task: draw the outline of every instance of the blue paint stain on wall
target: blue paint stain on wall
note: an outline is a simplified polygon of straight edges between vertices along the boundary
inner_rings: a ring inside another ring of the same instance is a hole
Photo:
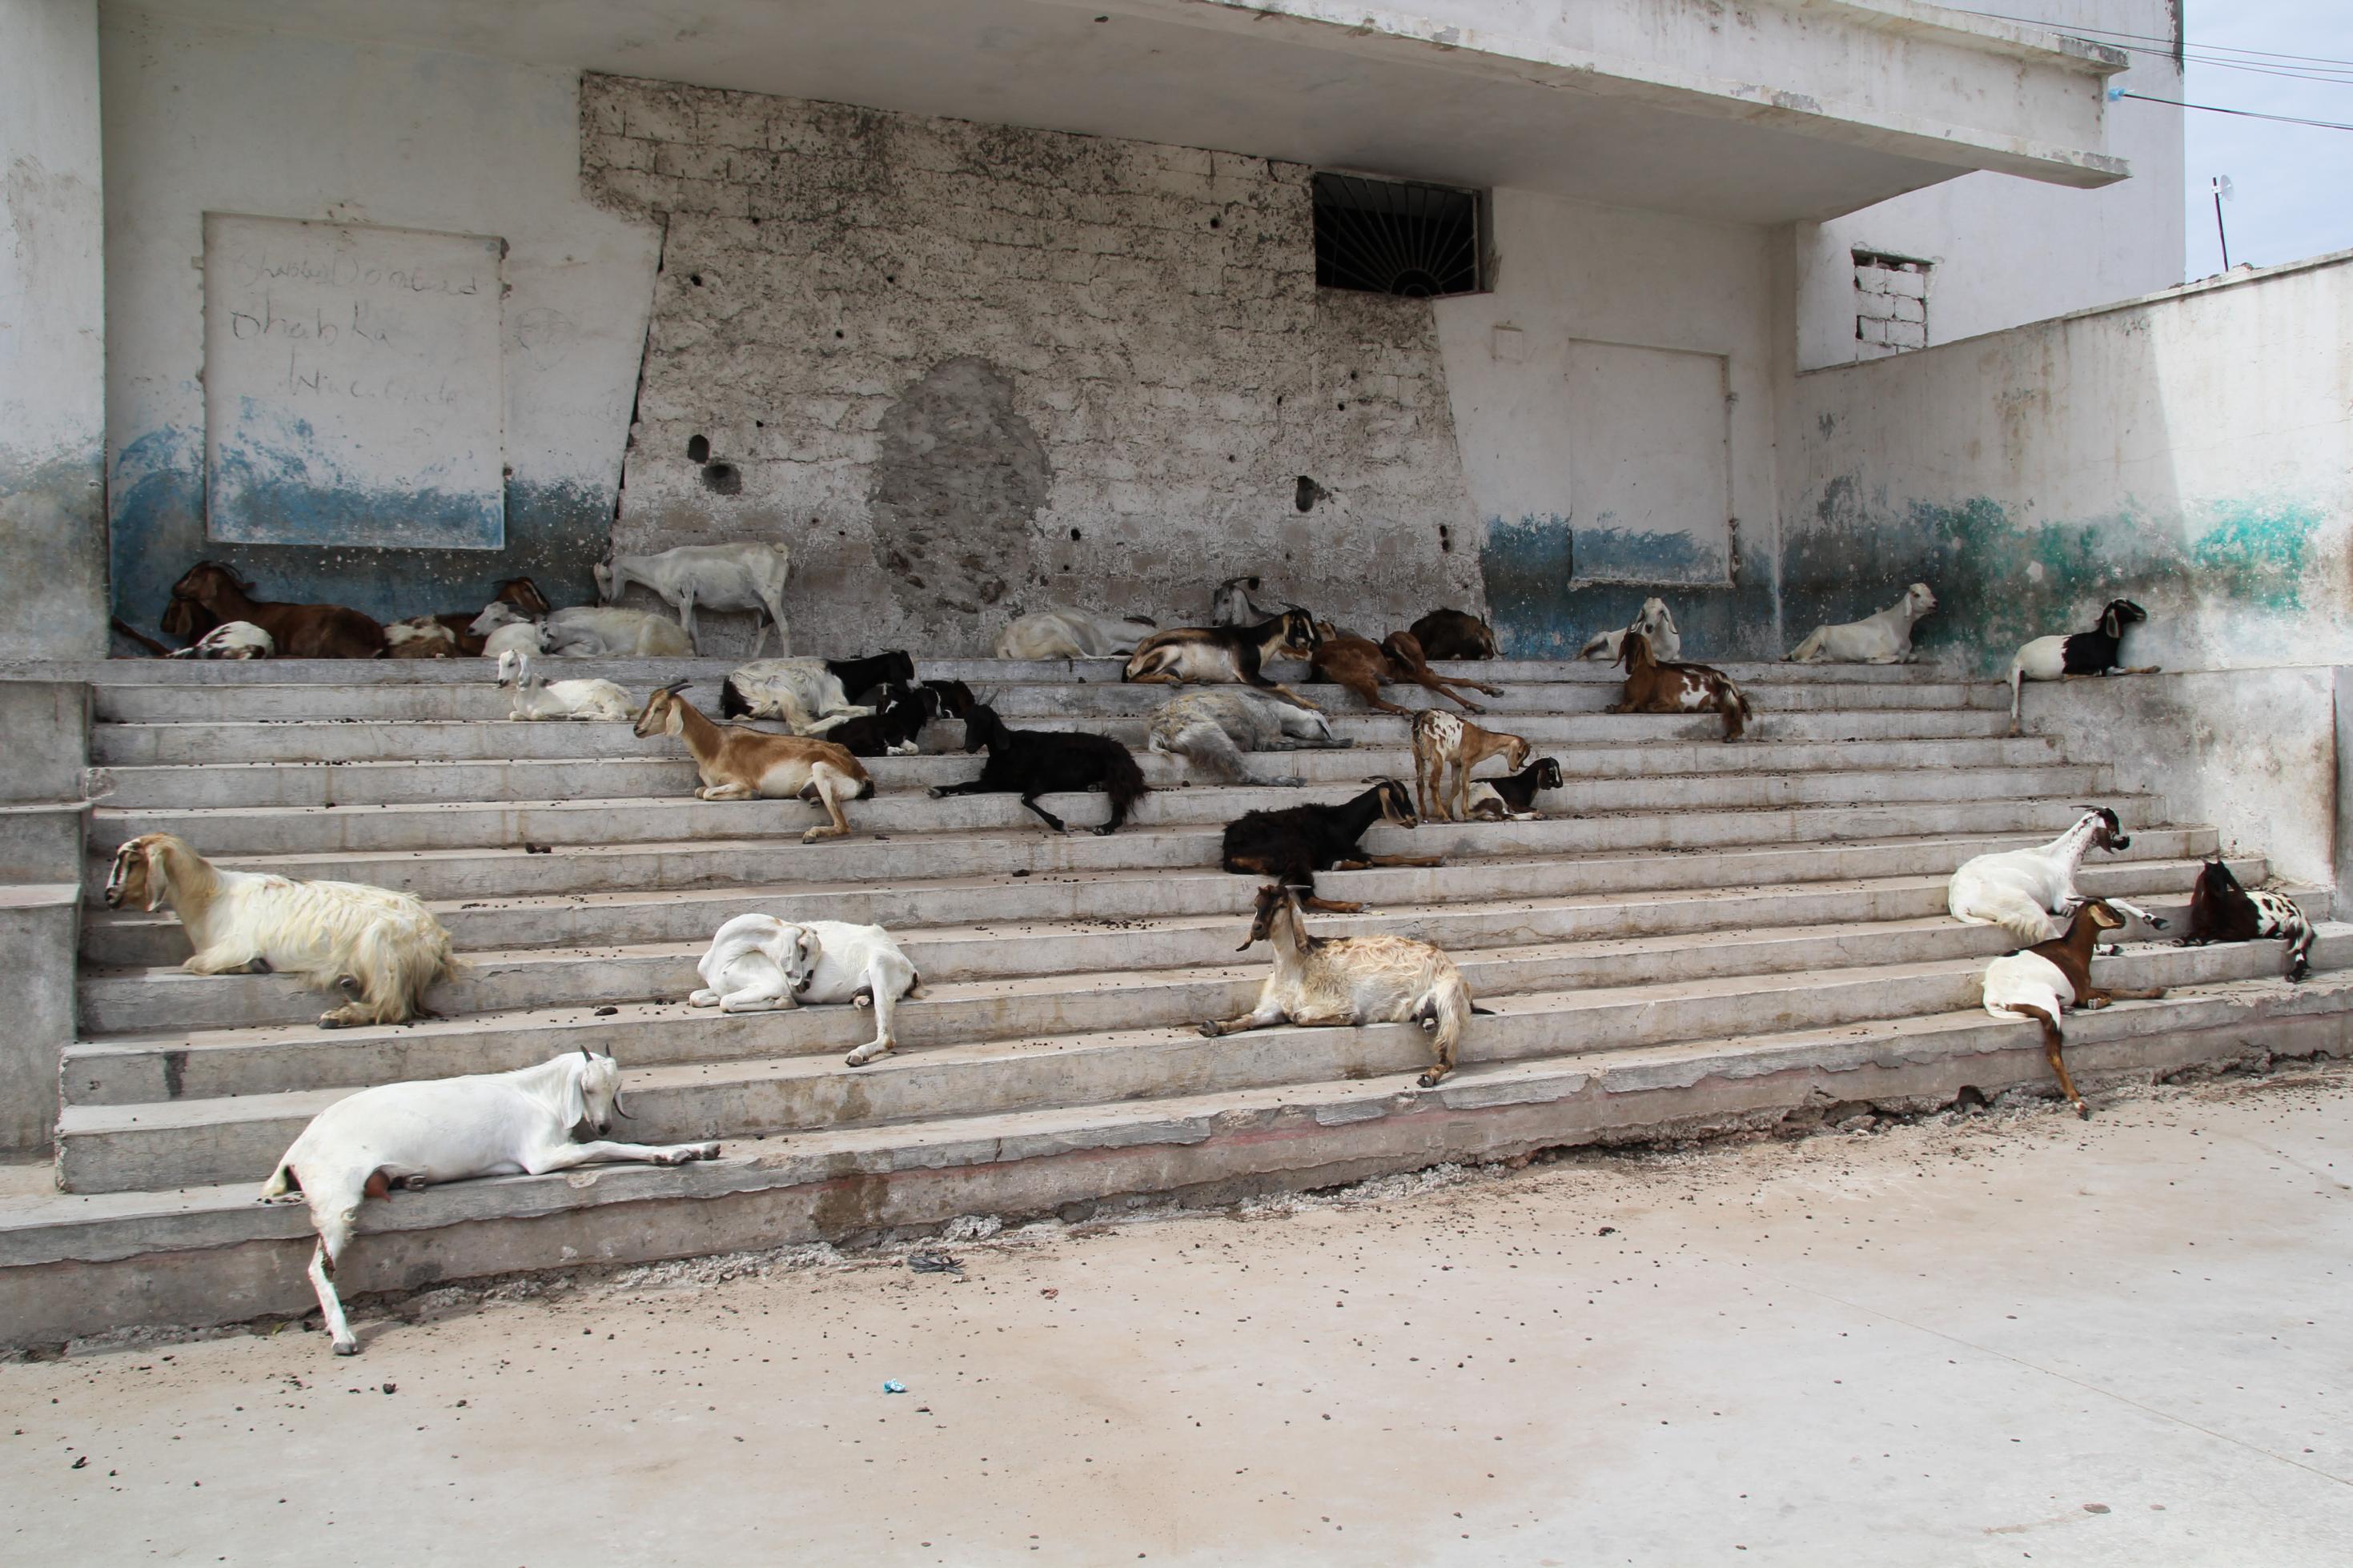
[[[234,430],[220,439],[211,465],[208,533],[216,542],[300,545],[496,550],[505,542],[504,498],[495,491],[485,494],[431,483],[386,487],[350,473],[323,448],[309,419],[292,418],[246,397]],[[469,473],[484,466],[469,452],[456,461],[437,464],[425,475]]]
[[[1690,657],[1702,659],[1772,658],[1773,610],[1769,583],[1724,584],[1725,563],[1717,559],[1713,587],[1675,585],[1678,580],[1651,569],[1702,561],[1708,550],[1684,534],[1652,535],[1625,531],[1573,530],[1558,513],[1489,519],[1482,557],[1492,620],[1504,658],[1570,658],[1595,633],[1629,625],[1649,596],[1663,597],[1675,617]],[[1625,531],[1634,541],[1657,542],[1654,552],[1635,544],[1618,545],[1619,558],[1640,568],[1641,581],[1585,585],[1582,556],[1589,539],[1602,531]]]
[[[1579,527],[1569,530],[1570,576],[1574,585],[1599,584],[1724,588],[1727,582],[1725,551],[1715,544],[1703,542],[1685,531],[1653,532],[1611,526]]]

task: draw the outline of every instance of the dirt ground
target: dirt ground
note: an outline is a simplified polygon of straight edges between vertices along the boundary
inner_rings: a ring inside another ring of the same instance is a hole
[[[0,1561],[556,1564],[573,1562],[1737,1563],[2341,1564],[2353,1561],[2353,1069],[2328,1068],[2112,1096],[2088,1125],[2045,1103],[1774,1142],[1573,1156],[1517,1170],[1448,1171],[1208,1215],[1158,1212],[993,1233],[980,1221],[946,1244],[962,1274],[914,1272],[904,1250],[842,1258],[826,1248],[437,1294],[357,1314],[364,1354],[336,1361],[316,1331],[134,1344],[0,1367]]]

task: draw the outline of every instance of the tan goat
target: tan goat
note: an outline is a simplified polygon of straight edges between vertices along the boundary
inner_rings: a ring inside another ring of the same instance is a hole
[[[812,826],[802,835],[804,842],[845,836],[850,831],[840,802],[872,795],[873,783],[857,758],[844,747],[829,742],[712,722],[680,695],[684,680],[653,691],[637,720],[633,731],[641,739],[661,733],[684,740],[703,784],[695,793],[700,799],[717,801],[760,797],[797,799],[821,805],[830,818],[829,826]]]
[[[1433,709],[1417,712],[1411,726],[1416,769],[1416,804],[1424,818],[1445,821],[1469,820],[1470,772],[1479,763],[1492,756],[1504,756],[1507,771],[1515,772],[1528,764],[1532,743],[1521,736],[1486,730],[1450,712]]]
[[[1753,712],[1749,701],[1730,679],[1710,666],[1657,660],[1646,637],[1630,636],[1625,638],[1619,662],[1628,670],[1620,701],[1608,706],[1607,712],[1686,713],[1714,709],[1724,717],[1725,741],[1739,741]]]

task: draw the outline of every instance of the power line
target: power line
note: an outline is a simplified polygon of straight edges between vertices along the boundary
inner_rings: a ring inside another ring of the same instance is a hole
[[[2213,112],[2317,128],[2353,131],[2353,122],[2334,122],[2320,120],[2187,102],[2136,93],[2126,92],[2116,95],[2120,98],[2160,104],[2179,109]]]
[[[2190,45],[2187,41],[2149,35],[2056,23],[2041,18],[1982,11],[1965,7],[1954,7],[1970,15],[2021,24],[2067,34],[2126,39],[2137,43],[2162,47],[2130,51],[2173,56],[2178,47],[2186,54],[2192,50],[2211,56],[2232,55],[2308,66],[2353,68],[2353,60],[2212,45]],[[2211,58],[2204,63],[2221,64],[2228,62]]]

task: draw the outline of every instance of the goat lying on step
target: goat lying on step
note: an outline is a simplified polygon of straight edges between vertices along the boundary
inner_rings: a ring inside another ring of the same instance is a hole
[[[575,721],[625,722],[630,721],[632,705],[625,689],[611,680],[597,679],[569,679],[548,682],[533,666],[530,653],[509,650],[499,653],[497,688],[512,688],[516,694],[508,716],[511,721]]]
[[[992,793],[1016,793],[1021,805],[1059,834],[1068,831],[1064,820],[1043,808],[1038,797],[1045,794],[1103,789],[1111,803],[1108,822],[1091,830],[1099,837],[1116,833],[1150,790],[1132,754],[1121,742],[1091,733],[1011,730],[987,704],[976,704],[966,712],[965,751],[968,753],[987,749],[988,756],[977,779],[930,788],[934,798]]]
[[[167,653],[165,657],[176,659],[227,660],[248,660],[272,657],[276,644],[269,632],[249,622],[236,620],[222,623],[206,633],[192,646]]]
[[[322,1110],[293,1142],[261,1191],[261,1202],[281,1201],[299,1190],[319,1239],[309,1271],[336,1355],[355,1354],[359,1348],[333,1286],[334,1268],[353,1238],[364,1197],[386,1198],[394,1184],[408,1190],[477,1177],[517,1173],[538,1174],[609,1160],[673,1166],[718,1157],[717,1142],[658,1146],[602,1141],[614,1115],[629,1116],[620,1100],[620,1071],[610,1056],[591,1056],[585,1048],[535,1067],[507,1072],[385,1085],[362,1089]],[[601,1141],[576,1142],[574,1132],[584,1125]]]
[[[2130,626],[2147,621],[2147,612],[2129,600],[2116,599],[2106,605],[2095,627],[2090,631],[2045,637],[2029,641],[2016,653],[2008,677],[2012,695],[2010,736],[2021,734],[2021,680],[2045,681],[2120,674],[2158,673],[2159,666],[2121,667],[2121,639]]]
[[[1117,617],[1100,616],[1071,607],[1057,607],[1018,616],[999,634],[994,647],[998,658],[1027,660],[1100,658],[1131,652],[1140,640],[1157,630],[1155,622],[1142,616]]]
[[[1349,914],[1362,910],[1360,902],[1324,900],[1315,891],[1314,876],[1317,871],[1379,867],[1431,867],[1442,863],[1440,858],[1367,855],[1358,842],[1375,823],[1384,821],[1407,829],[1417,827],[1419,819],[1404,784],[1393,779],[1381,779],[1362,794],[1340,805],[1308,805],[1275,810],[1253,810],[1227,826],[1221,838],[1221,867],[1228,873],[1274,877],[1282,885],[1303,891],[1306,908]]]
[[[1973,857],[1957,869],[1948,884],[1948,911],[1963,923],[2000,925],[2023,944],[2053,940],[2063,931],[2053,917],[2069,917],[2084,900],[2074,885],[2082,857],[2092,847],[2116,854],[2129,848],[2132,839],[2121,832],[2120,820],[2112,809],[2095,807],[2048,845]],[[2168,921],[2118,898],[2106,901],[2161,931]]]
[[[1183,756],[1209,777],[1226,784],[1252,783],[1245,759],[1245,752],[1348,747],[1351,741],[1334,738],[1328,719],[1321,712],[1239,689],[1211,689],[1176,695],[1151,720],[1146,745],[1153,752]],[[1286,778],[1263,782],[1296,784],[1300,780]]]
[[[1625,639],[1639,633],[1647,641],[1655,658],[1668,662],[1680,658],[1680,637],[1670,612],[1662,600],[1655,597],[1645,600],[1636,618],[1627,627],[1598,634],[1579,648],[1579,658],[1602,658],[1613,663],[1622,661]]]
[[[1534,808],[1535,795],[1541,790],[1559,790],[1563,785],[1563,773],[1556,758],[1541,757],[1515,774],[1472,783],[1468,793],[1468,819],[1527,821],[1542,819],[1543,814]]]
[[[2086,900],[2076,910],[2066,935],[1991,961],[1984,976],[1983,1005],[1994,1016],[2021,1016],[2037,1019],[2042,1026],[2047,1057],[2062,1088],[2080,1117],[2089,1119],[2090,1112],[2063,1060],[2061,1015],[2069,1007],[2101,1008],[2114,1000],[2156,999],[2165,994],[2163,987],[2130,990],[2094,986],[2090,980],[2090,963],[2099,931],[2121,930],[2126,920],[2108,900]]]
[[[1723,716],[1725,742],[1740,741],[1754,712],[1746,697],[1729,678],[1712,667],[1693,663],[1664,662],[1654,658],[1648,639],[1630,636],[1625,639],[1620,661],[1628,670],[1620,700],[1604,710],[1614,713],[1684,713],[1714,709]]]
[[[633,729],[640,739],[660,733],[683,740],[693,758],[702,784],[695,795],[707,802],[760,797],[797,799],[820,805],[828,813],[829,823],[805,830],[802,842],[845,836],[850,831],[841,803],[871,796],[874,784],[856,757],[830,742],[796,736],[777,735],[741,726],[715,724],[679,694],[687,682],[681,680],[651,692]]]
[[[1377,646],[1366,637],[1344,634],[1325,637],[1312,652],[1313,679],[1338,684],[1358,695],[1369,707],[1383,711],[1408,717],[1415,711],[1382,699],[1378,688],[1388,684],[1418,684],[1446,698],[1473,714],[1485,711],[1454,689],[1461,686],[1492,696],[1503,695],[1502,689],[1470,680],[1439,676],[1430,668],[1419,643],[1409,633],[1392,633]]]
[[[2186,946],[2278,938],[2287,942],[2285,977],[2292,983],[2300,982],[2308,971],[2310,952],[2316,934],[2300,907],[2281,893],[2245,889],[2220,858],[2205,862],[2192,893],[2188,931],[2176,944]]]
[[[1493,659],[1498,657],[1496,639],[1491,625],[1464,612],[1443,608],[1425,614],[1408,629],[1429,659]]]
[[[1811,662],[1819,661],[1882,664],[1914,662],[1913,632],[1916,621],[1936,608],[1936,598],[1926,583],[1914,583],[1897,604],[1857,622],[1820,626],[1787,657],[1787,661]]]
[[[1276,692],[1303,706],[1314,706],[1262,674],[1262,665],[1281,656],[1309,658],[1322,639],[1311,613],[1294,606],[1257,626],[1178,628],[1157,632],[1141,641],[1122,673],[1124,681],[1175,684],[1190,682],[1246,684]]]
[[[697,968],[706,985],[689,995],[689,1005],[736,1013],[817,1004],[848,1003],[875,1011],[878,1035],[846,1057],[847,1066],[862,1066],[896,1048],[892,1018],[898,999],[917,994],[922,979],[889,932],[881,926],[830,921],[788,922],[759,912],[735,916],[721,926]]]
[[[1421,816],[1440,821],[1469,820],[1470,771],[1490,756],[1503,756],[1506,769],[1514,772],[1527,764],[1533,747],[1525,738],[1504,732],[1488,731],[1444,710],[1425,710],[1416,714],[1411,727],[1416,772],[1416,805]]]

